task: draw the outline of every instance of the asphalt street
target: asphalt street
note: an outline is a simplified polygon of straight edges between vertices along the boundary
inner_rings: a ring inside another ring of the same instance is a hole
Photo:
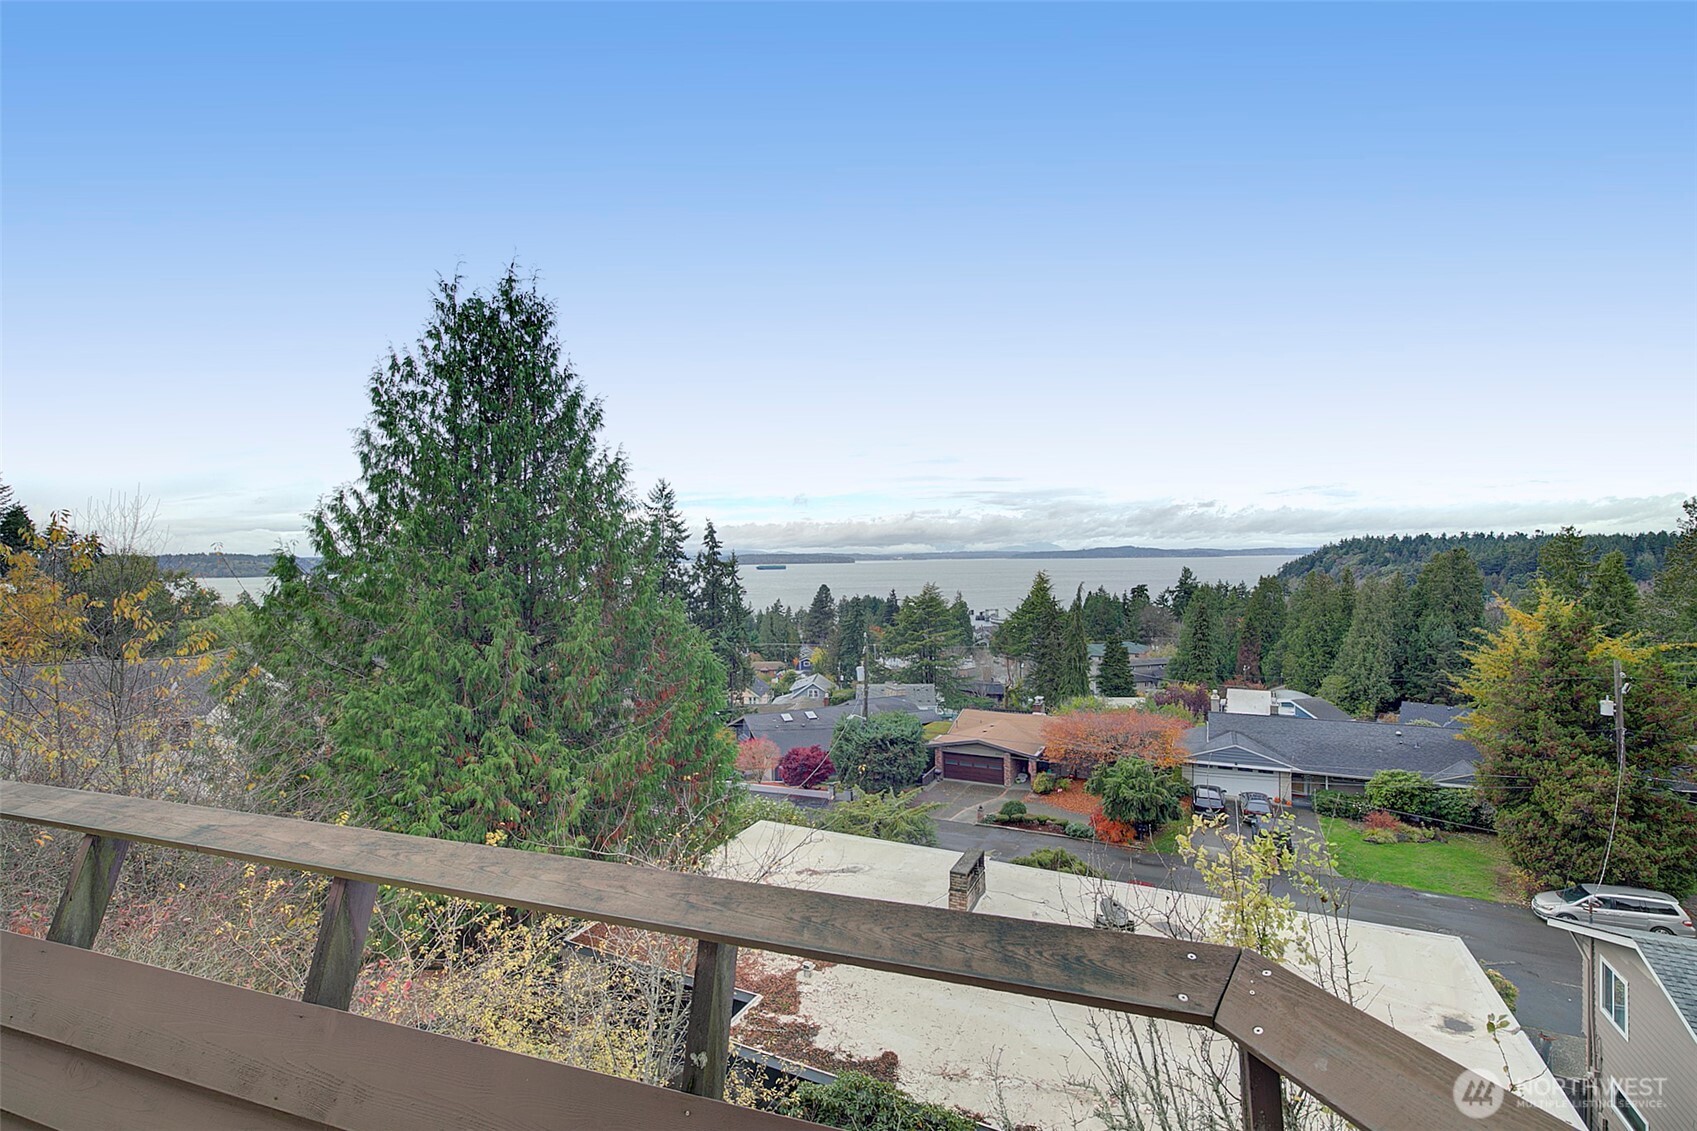
[[[1544,925],[1527,907],[1417,891],[1396,886],[1355,881],[1329,880],[1349,897],[1352,916],[1359,920],[1458,936],[1482,965],[1499,971],[1517,985],[1520,991],[1515,1017],[1534,1038],[1540,1033],[1574,1035],[1581,1031],[1579,958],[1568,934]],[[1205,891],[1197,874],[1178,858],[1094,843],[1070,842],[1048,835],[954,820],[938,820],[939,846],[956,851],[984,850],[988,856],[1004,860],[1044,847],[1065,846],[1116,879],[1183,891]]]

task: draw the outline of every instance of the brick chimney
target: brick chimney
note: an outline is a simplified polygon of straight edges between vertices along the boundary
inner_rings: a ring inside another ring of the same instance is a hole
[[[948,906],[951,910],[972,911],[985,892],[985,856],[982,850],[963,854],[950,870]]]

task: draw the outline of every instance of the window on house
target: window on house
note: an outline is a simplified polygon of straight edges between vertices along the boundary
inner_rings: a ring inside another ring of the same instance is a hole
[[[1626,982],[1606,961],[1600,963],[1599,1007],[1624,1037],[1628,1034],[1628,987]]]
[[[1620,1116],[1626,1127],[1634,1131],[1649,1131],[1649,1123],[1617,1086],[1613,1087],[1612,1104],[1614,1112]]]

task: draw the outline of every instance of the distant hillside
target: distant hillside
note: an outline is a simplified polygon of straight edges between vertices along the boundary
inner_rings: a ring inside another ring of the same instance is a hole
[[[201,578],[220,577],[256,577],[268,574],[275,560],[274,555],[205,553],[188,554],[163,554],[156,556],[160,569],[167,571],[186,571],[192,576]],[[302,568],[309,571],[317,567],[323,559],[316,557],[299,557],[298,562]]]
[[[1544,534],[1463,533],[1455,535],[1432,534],[1353,537],[1327,545],[1283,565],[1278,576],[1290,582],[1318,569],[1336,577],[1349,568],[1357,579],[1374,574],[1399,570],[1411,576],[1433,556],[1458,547],[1465,548],[1484,572],[1488,586],[1497,590],[1526,586],[1536,572],[1538,547],[1551,536]],[[1623,552],[1633,579],[1646,582],[1659,570],[1675,534],[1668,531],[1628,535],[1587,535],[1584,542],[1593,561],[1617,549]]]

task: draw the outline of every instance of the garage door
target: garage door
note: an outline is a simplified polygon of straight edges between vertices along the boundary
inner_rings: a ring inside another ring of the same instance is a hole
[[[945,751],[943,758],[943,776],[948,779],[981,782],[1000,785],[1004,782],[1003,760],[999,758],[968,754],[961,754]]]
[[[1245,791],[1261,792],[1271,797],[1280,797],[1280,774],[1275,771],[1255,771],[1239,769],[1221,769],[1199,766],[1192,766],[1192,783],[1196,785],[1211,785],[1220,787],[1228,797],[1235,797]]]

